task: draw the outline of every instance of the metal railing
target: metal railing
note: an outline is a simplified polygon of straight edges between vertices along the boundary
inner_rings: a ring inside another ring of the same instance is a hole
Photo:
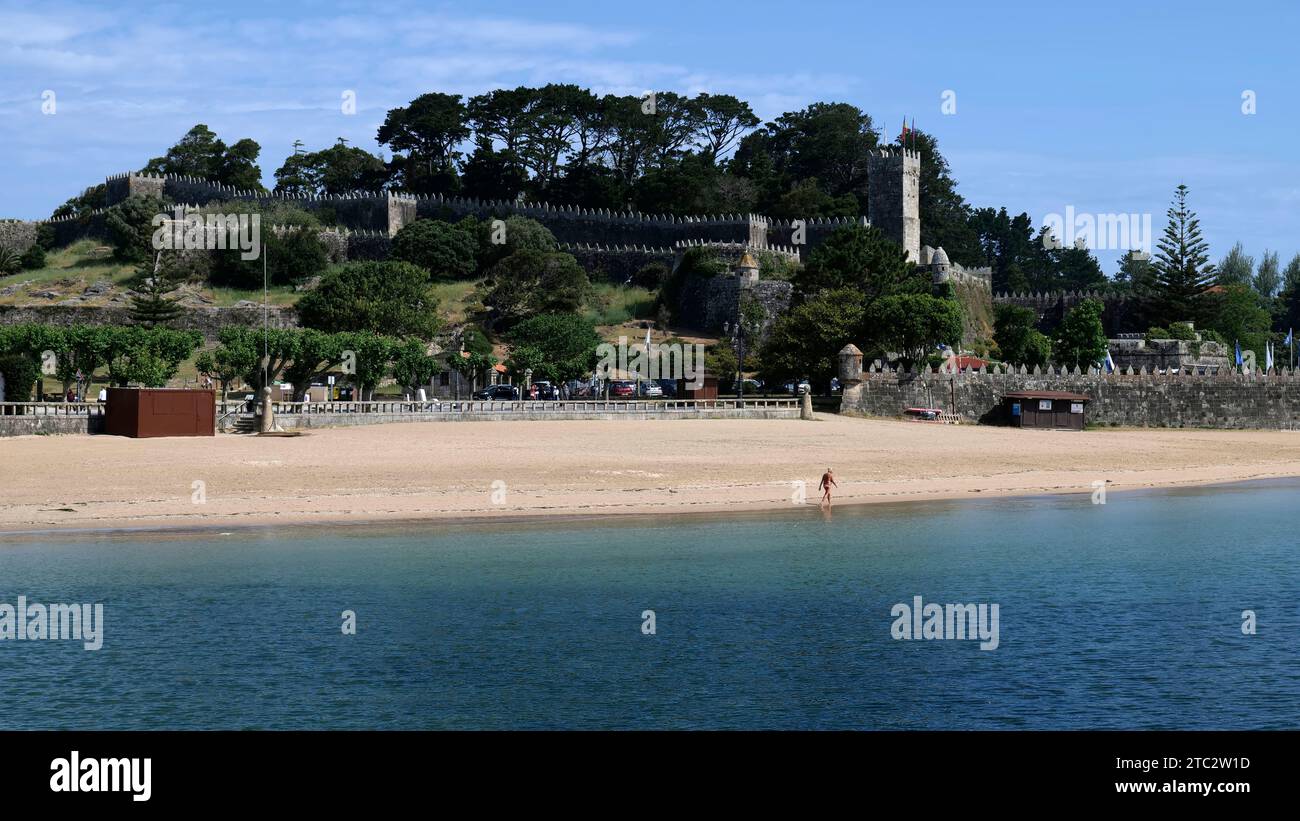
[[[96,417],[103,416],[105,412],[105,404],[97,402],[2,402],[0,406],[0,415],[8,416],[21,415],[55,416],[66,417]]]
[[[702,410],[767,409],[799,409],[799,399],[788,399],[622,400],[477,400],[413,401],[399,400],[304,402],[272,401],[273,412],[278,415],[327,414],[383,414],[394,415],[489,413],[511,414],[548,413],[552,414],[585,413],[688,412]]]

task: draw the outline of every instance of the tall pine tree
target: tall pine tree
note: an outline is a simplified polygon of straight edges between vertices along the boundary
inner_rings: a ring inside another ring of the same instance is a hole
[[[1153,263],[1155,274],[1154,312],[1161,325],[1182,321],[1194,321],[1200,318],[1198,314],[1204,293],[1214,282],[1215,265],[1208,258],[1208,244],[1203,240],[1197,215],[1187,205],[1188,187],[1181,183],[1177,188],[1172,204],[1167,213],[1169,221],[1157,246],[1158,250]]]
[[[174,283],[169,282],[161,271],[161,252],[157,252],[151,276],[141,272],[140,283],[136,294],[131,298],[130,317],[132,323],[150,328],[168,325],[184,313],[184,309],[174,300],[166,298],[166,294],[175,287]]]

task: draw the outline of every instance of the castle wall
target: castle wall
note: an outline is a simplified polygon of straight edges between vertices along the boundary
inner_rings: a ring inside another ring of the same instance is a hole
[[[965,422],[1000,423],[1000,399],[1008,392],[1030,390],[1068,391],[1092,397],[1085,412],[1088,424],[1145,427],[1192,427],[1246,429],[1292,429],[1300,427],[1300,372],[1244,375],[1226,371],[1211,375],[1137,373],[1073,373],[1051,369],[1032,374],[966,372],[958,374],[930,373],[863,372],[861,384],[847,387],[840,412],[864,416],[899,417],[907,407],[933,407],[957,414]]]
[[[760,339],[765,338],[775,320],[788,309],[793,291],[792,283],[776,280],[762,280],[744,285],[738,277],[729,275],[711,277],[689,277],[681,288],[678,316],[680,323],[689,328],[710,332],[722,332],[723,322],[734,323],[742,289],[764,309],[764,320],[759,332]]]
[[[620,285],[626,282],[643,267],[652,263],[660,263],[671,269],[675,258],[674,250],[670,248],[639,247],[619,246],[615,247],[580,244],[561,244],[559,249],[574,256],[578,263],[587,273],[591,282],[603,282]]]
[[[38,224],[37,222],[5,220],[0,222],[0,247],[9,249],[18,253],[24,253],[35,244]]]
[[[1103,327],[1109,337],[1116,338],[1121,333],[1128,331],[1136,316],[1137,304],[1125,297],[1097,292],[1070,292],[997,293],[993,297],[994,305],[1008,304],[1031,309],[1037,316],[1036,328],[1050,336],[1068,312],[1086,300],[1092,299],[1103,303],[1102,321]]]

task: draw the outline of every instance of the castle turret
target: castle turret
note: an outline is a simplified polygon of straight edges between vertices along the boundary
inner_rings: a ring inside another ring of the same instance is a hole
[[[918,152],[894,147],[872,150],[868,160],[868,216],[872,225],[883,231],[885,235],[902,246],[911,261],[920,262],[920,230],[919,195],[920,156]]]
[[[736,275],[742,284],[756,282],[758,281],[760,269],[758,263],[747,249],[742,255],[735,268]]]

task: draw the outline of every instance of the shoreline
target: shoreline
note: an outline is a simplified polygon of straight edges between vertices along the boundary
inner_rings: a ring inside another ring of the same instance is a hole
[[[209,438],[134,440],[115,437],[26,437],[0,441],[0,541],[85,535],[100,537],[310,528],[373,527],[432,524],[498,526],[692,516],[749,515],[818,510],[820,472],[831,465],[840,483],[832,510],[894,503],[1091,494],[1094,481],[1107,480],[1107,493],[1198,487],[1300,477],[1300,436],[1284,431],[1124,430],[1078,432],[935,425],[819,415],[817,420],[712,420],[573,422],[410,423],[313,431],[309,436],[273,439],[228,435]],[[806,504],[796,504],[801,480]]]
[[[485,513],[481,515],[373,518],[332,521],[302,517],[253,522],[241,520],[111,526],[102,528],[79,525],[30,530],[0,530],[0,545],[14,541],[62,538],[109,540],[133,536],[155,540],[167,537],[252,535],[266,534],[276,527],[291,526],[300,530],[358,531],[434,525],[517,528],[580,523],[585,526],[616,526],[623,523],[653,520],[667,526],[662,510],[632,510],[585,514],[562,512]],[[940,502],[964,503],[986,501],[1049,499],[1073,495],[1090,495],[1091,488],[1061,488],[967,494],[926,494],[903,498],[876,497],[864,500],[835,502],[831,511],[861,512],[874,507],[900,507]],[[1247,485],[1300,480],[1300,475],[1282,474],[1223,480],[1195,480],[1179,483],[1155,483],[1132,486],[1108,486],[1107,493],[1126,496],[1188,490],[1217,488],[1234,489]],[[711,519],[742,519],[773,515],[794,516],[828,512],[813,501],[800,506],[788,505],[719,506],[715,509],[671,510],[672,518]]]

